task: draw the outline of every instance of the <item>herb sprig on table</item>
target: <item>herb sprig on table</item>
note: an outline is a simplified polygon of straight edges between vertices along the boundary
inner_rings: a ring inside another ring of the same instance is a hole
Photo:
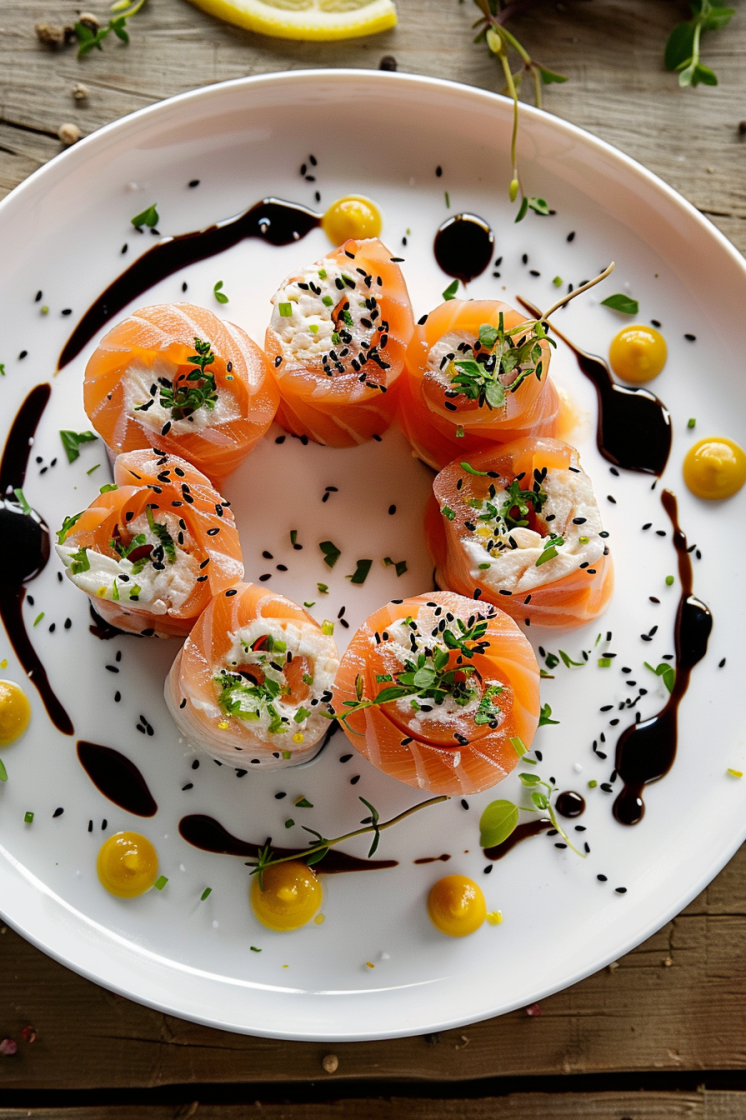
[[[127,0],[117,0],[109,9],[113,14],[108,23],[102,26],[96,26],[97,21],[93,21],[89,19],[79,20],[74,24],[74,32],[79,44],[77,57],[82,58],[94,49],[102,50],[101,43],[112,32],[125,44],[129,44],[129,36],[125,23],[143,7],[145,0],[135,0],[134,4]]]

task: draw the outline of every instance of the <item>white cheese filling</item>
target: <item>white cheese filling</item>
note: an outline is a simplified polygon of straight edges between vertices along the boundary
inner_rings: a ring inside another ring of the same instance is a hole
[[[471,569],[471,577],[496,591],[507,590],[514,594],[526,592],[561,579],[585,566],[592,567],[604,554],[604,540],[599,535],[603,528],[600,513],[589,477],[584,472],[550,469],[542,485],[547,497],[538,516],[546,525],[551,534],[562,538],[563,543],[551,546],[549,539],[525,527],[508,530],[501,519],[479,520],[480,508],[475,508],[472,522],[476,527],[463,543]],[[481,504],[482,510],[489,504],[499,509],[505,500],[505,491],[496,490],[495,498]],[[546,547],[555,547],[556,555],[536,566]]]
[[[178,518],[172,514],[159,512],[153,515],[156,523],[165,524],[175,544],[175,559],[171,562],[165,553],[155,564],[148,560],[138,572],[139,563],[124,558],[116,559],[91,549],[79,550],[64,544],[55,546],[57,553],[65,567],[67,576],[73,583],[91,596],[117,602],[130,609],[143,611],[155,615],[163,615],[172,610],[178,610],[191,595],[199,575],[199,561],[188,550],[194,543],[190,535],[180,529]],[[141,534],[145,537],[145,543],[152,546],[156,558],[161,556],[161,541],[151,529],[144,513],[128,524],[127,529],[134,536]],[[72,571],[81,566],[81,560],[76,561],[79,551],[83,551],[89,567],[85,570]]]
[[[242,677],[238,688],[231,690],[229,700],[238,703],[241,713],[248,714],[247,727],[255,734],[281,749],[300,750],[305,737],[311,737],[314,742],[332,726],[324,713],[328,712],[328,703],[320,700],[322,694],[330,692],[340,663],[332,637],[321,634],[313,624],[260,617],[230,635],[231,647],[222,665],[217,667],[214,673],[217,698],[223,691],[219,682],[222,669],[231,674],[257,666],[261,671],[260,678],[277,686],[277,695],[269,695],[258,685],[259,696],[243,691],[242,687],[251,689],[253,684],[250,679]],[[283,671],[289,659],[304,659],[307,663],[305,684],[309,690],[304,699],[296,702],[288,694],[288,681]],[[253,650],[252,646],[261,638],[268,635],[274,648]]]
[[[366,301],[375,297],[377,289],[375,279],[369,289],[351,259],[348,268],[342,268],[333,260],[325,259],[319,264],[308,266],[302,273],[287,278],[271,299],[273,307],[270,326],[279,337],[285,358],[302,362],[318,358],[333,349],[342,362],[359,353],[362,341],[369,344],[380,320],[380,312],[377,307],[369,308]],[[349,304],[349,309],[336,326],[331,314],[343,299]],[[347,331],[353,338],[348,344],[339,335]],[[355,284],[354,289],[345,283],[344,276]],[[361,323],[363,319],[373,325],[369,327]],[[342,353],[349,348],[349,354]]]
[[[209,427],[216,427],[232,422],[240,417],[240,410],[234,397],[223,388],[217,390],[217,400],[214,408],[200,407],[189,416],[180,420],[173,420],[172,411],[160,404],[160,377],[171,383],[179,370],[178,364],[159,356],[151,365],[136,359],[129,364],[123,377],[124,403],[126,412],[142,426],[161,434],[166,423],[171,422],[170,434],[181,435],[201,431]]]

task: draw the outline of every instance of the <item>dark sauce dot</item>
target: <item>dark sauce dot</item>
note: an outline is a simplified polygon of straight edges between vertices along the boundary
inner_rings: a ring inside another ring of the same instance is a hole
[[[434,241],[434,251],[437,263],[445,273],[466,283],[482,273],[489,266],[494,250],[494,235],[488,223],[478,216],[468,213],[463,213],[448,218],[439,228]]]

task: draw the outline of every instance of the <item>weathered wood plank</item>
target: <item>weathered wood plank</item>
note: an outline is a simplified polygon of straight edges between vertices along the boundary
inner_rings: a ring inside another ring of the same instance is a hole
[[[622,1071],[746,1068],[746,848],[683,914],[618,964],[543,1002],[541,1017],[530,1017],[523,1011],[439,1036],[339,1045],[279,1042],[213,1031],[154,1012],[113,995],[61,967],[8,930],[0,939],[0,1022],[3,1034],[19,1041],[16,1056],[0,1060],[0,1087],[93,1088],[100,1086],[151,1086],[187,1083],[296,1083],[328,1077],[321,1062],[332,1051],[340,1061],[332,1079],[424,1079],[451,1081],[497,1076]],[[20,1030],[31,1023],[39,1034],[33,1045],[23,1041]]]
[[[330,1101],[315,1103],[290,1103],[256,1102],[252,1104],[224,1105],[193,1103],[184,1105],[107,1106],[21,1110],[0,1108],[0,1120],[118,1120],[243,1120],[251,1115],[266,1120],[400,1120],[405,1117],[409,1120],[547,1120],[673,1120],[744,1120],[746,1116],[746,1092],[701,1090],[696,1092],[614,1092],[542,1094],[537,1093],[513,1094],[503,1097],[468,1100],[445,1100],[402,1098]]]
[[[160,0],[147,6],[133,21],[130,47],[107,41],[104,51],[78,61],[72,48],[57,52],[37,43],[32,26],[40,16],[62,24],[73,12],[65,0],[4,0],[0,36],[0,72],[2,79],[2,119],[21,130],[31,128],[53,135],[64,120],[76,120],[85,134],[118,116],[194,86],[248,74],[313,66],[376,67],[382,54],[395,53],[401,69],[449,78],[488,88],[500,88],[497,71],[482,47],[472,44],[469,28],[476,9],[469,3],[458,5],[449,0],[408,0],[400,5],[400,25],[378,37],[333,44],[298,43],[266,39],[220,23],[181,0]],[[545,91],[547,107],[613,143],[654,170],[706,212],[741,219],[726,222],[726,231],[745,249],[746,187],[742,173],[745,138],[737,131],[746,82],[741,63],[746,47],[746,20],[735,20],[729,29],[706,40],[707,57],[720,76],[720,86],[680,92],[674,77],[663,70],[661,58],[667,32],[682,15],[683,5],[674,0],[595,0],[569,0],[563,5],[538,5],[515,26],[538,58],[569,76],[569,82]],[[0,138],[0,190],[21,181],[28,165],[17,155],[6,153]],[[75,81],[82,81],[91,89],[87,104],[76,106],[70,92]],[[39,137],[29,139],[34,159]],[[57,149],[52,139],[47,154]]]

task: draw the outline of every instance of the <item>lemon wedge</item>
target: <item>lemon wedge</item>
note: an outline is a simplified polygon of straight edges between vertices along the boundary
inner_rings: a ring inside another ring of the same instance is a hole
[[[199,7],[211,14],[231,23],[268,36],[304,40],[334,40],[365,36],[386,30],[397,25],[397,16],[393,0],[191,0]]]

